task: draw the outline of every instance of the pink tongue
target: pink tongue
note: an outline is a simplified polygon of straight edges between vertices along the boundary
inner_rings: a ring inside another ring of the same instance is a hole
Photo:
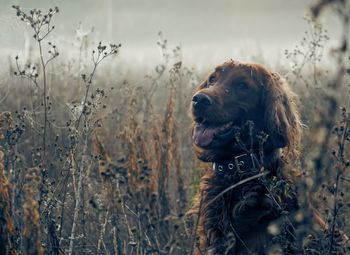
[[[194,129],[193,133],[193,137],[192,137],[194,142],[197,146],[204,147],[208,146],[211,143],[218,128],[212,128],[206,127],[203,125],[197,125]]]

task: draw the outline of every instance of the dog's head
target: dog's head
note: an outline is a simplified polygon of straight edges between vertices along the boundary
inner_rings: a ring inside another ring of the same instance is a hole
[[[300,130],[300,123],[298,113],[294,105],[294,95],[289,89],[287,84],[280,78],[278,74],[272,73],[263,66],[258,64],[253,64],[241,63],[230,61],[216,67],[200,85],[196,89],[192,99],[190,110],[193,121],[193,127],[192,138],[196,153],[199,159],[206,161],[222,160],[232,156],[235,131],[237,127],[242,127],[248,120],[253,122],[256,129],[260,130],[266,133],[271,145],[276,148],[286,148],[286,151],[294,153],[299,142]]]

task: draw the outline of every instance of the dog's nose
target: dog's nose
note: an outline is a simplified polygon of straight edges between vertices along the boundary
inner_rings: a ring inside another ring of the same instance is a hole
[[[207,95],[203,93],[198,93],[194,95],[192,99],[192,104],[194,108],[199,109],[204,109],[211,105],[212,103],[212,102],[211,98]]]

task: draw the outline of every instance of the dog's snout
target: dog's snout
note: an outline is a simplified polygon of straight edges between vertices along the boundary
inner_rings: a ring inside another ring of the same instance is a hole
[[[203,93],[198,93],[194,95],[192,99],[192,104],[194,108],[199,109],[204,109],[208,107],[212,104],[212,102],[211,98],[207,95]]]

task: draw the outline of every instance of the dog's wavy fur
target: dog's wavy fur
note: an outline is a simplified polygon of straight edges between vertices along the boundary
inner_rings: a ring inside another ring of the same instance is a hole
[[[272,148],[276,154],[276,158],[268,167],[269,174],[263,178],[248,182],[233,189],[211,202],[218,194],[228,187],[247,177],[248,176],[230,176],[218,177],[210,167],[201,180],[198,194],[194,200],[192,209],[187,213],[188,217],[194,219],[192,234],[196,236],[194,254],[265,254],[267,248],[273,244],[277,245],[287,254],[292,254],[294,247],[293,228],[289,219],[279,230],[279,235],[273,235],[267,230],[270,224],[283,218],[282,214],[291,213],[298,208],[296,193],[295,182],[298,178],[298,153],[301,131],[301,123],[295,102],[296,98],[286,82],[278,74],[270,72],[266,67],[259,64],[240,63],[235,61],[229,61],[217,67],[213,73],[225,71],[225,77],[219,76],[217,83],[224,81],[229,84],[238,77],[244,76],[252,88],[251,93],[259,93],[259,95],[250,95],[256,100],[249,102],[239,102],[241,97],[235,97],[222,92],[222,86],[233,86],[217,84],[208,87],[208,78],[196,88],[194,95],[200,92],[214,98],[217,107],[211,113],[209,108],[208,116],[214,121],[220,122],[220,116],[225,116],[225,100],[233,100],[235,105],[240,105],[248,118],[254,122],[255,126],[267,134]],[[229,153],[235,154],[234,150],[228,153],[226,145],[224,153],[219,147],[211,148],[202,148],[194,143],[194,148],[198,158],[207,162],[225,160]],[[191,106],[191,112],[194,125],[197,121],[196,111]],[[255,114],[256,109],[264,109],[261,113]],[[224,99],[230,96],[235,99]],[[260,104],[255,107],[251,104]]]

